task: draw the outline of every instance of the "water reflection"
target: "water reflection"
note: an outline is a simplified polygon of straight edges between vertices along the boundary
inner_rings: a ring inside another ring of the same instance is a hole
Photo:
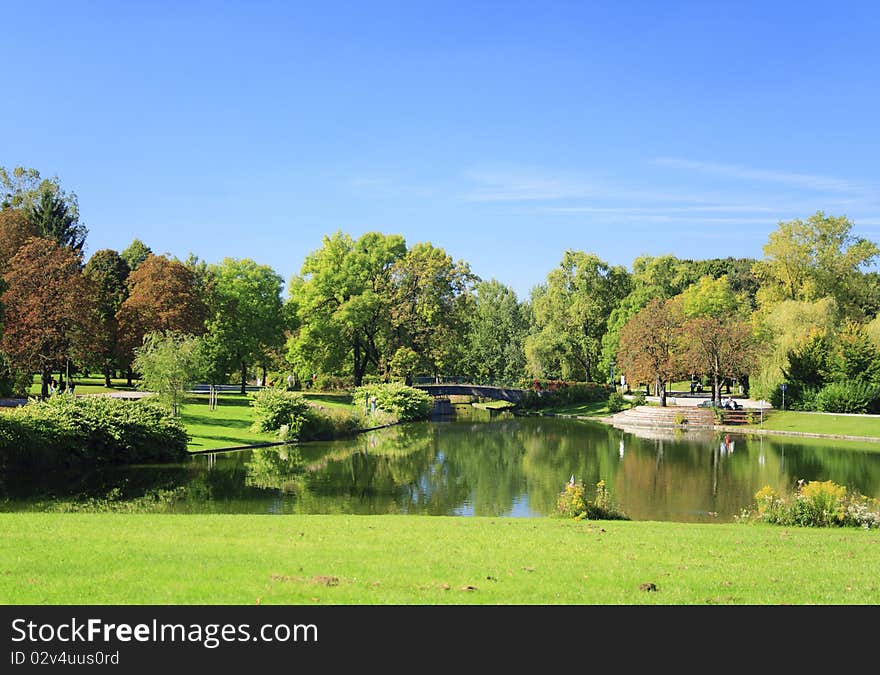
[[[811,439],[656,431],[632,433],[597,423],[549,418],[520,418],[479,413],[447,421],[406,425],[375,431],[351,439],[194,457],[179,465],[109,468],[76,475],[48,473],[32,476],[8,469],[0,474],[0,510],[93,509],[234,513],[386,513],[499,516],[544,516],[554,513],[558,493],[572,475],[590,485],[604,479],[618,505],[633,519],[718,522],[729,521],[750,503],[755,492],[764,485],[787,491],[799,480],[833,480],[873,497],[880,497],[880,454],[857,444]]]

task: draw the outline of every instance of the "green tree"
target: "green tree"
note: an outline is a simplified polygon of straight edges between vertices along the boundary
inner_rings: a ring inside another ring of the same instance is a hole
[[[221,264],[207,267],[212,280],[213,302],[212,314],[206,324],[214,360],[220,360],[228,370],[236,369],[240,372],[241,393],[245,394],[248,366],[265,359],[268,350],[279,345],[283,340],[283,316],[281,295],[283,280],[271,267],[258,264],[250,259],[225,258]]]
[[[763,303],[770,303],[786,300],[814,301],[825,296],[834,298],[844,315],[856,318],[862,317],[862,300],[869,295],[870,288],[861,270],[880,256],[880,250],[875,243],[852,234],[853,223],[843,216],[833,217],[819,211],[804,221],[799,219],[779,223],[777,230],[771,233],[763,249],[766,258],[756,263],[755,273],[763,283],[758,296]]]
[[[557,373],[563,377],[581,377],[591,381],[598,373],[597,366],[603,337],[611,313],[632,289],[630,275],[623,266],[611,266],[592,254],[570,250],[565,252],[561,265],[548,274],[546,283],[532,292],[532,305],[535,323],[532,334],[526,339],[526,354],[531,372],[538,377]]]
[[[832,380],[841,381],[853,381],[880,382],[880,351],[871,338],[865,326],[848,320],[841,328],[836,337],[829,360]]]
[[[9,170],[0,165],[0,211],[8,208],[19,209],[27,213],[40,202],[44,194],[48,193],[61,199],[67,207],[68,214],[73,218],[74,222],[79,220],[79,208],[77,195],[62,189],[58,177],[48,178],[43,178],[38,170],[19,166]]]
[[[288,342],[288,360],[303,378],[314,372],[353,374],[355,385],[360,385],[370,367],[377,371],[387,358],[392,357],[391,332],[392,268],[406,254],[404,237],[373,232],[366,233],[355,241],[347,234],[338,232],[324,237],[322,247],[308,255],[298,276],[292,278],[289,287],[288,313],[297,327]]]
[[[203,376],[205,369],[204,343],[202,338],[173,331],[147,333],[144,337],[143,344],[135,350],[134,367],[141,375],[141,387],[155,394],[161,403],[167,406],[173,417],[178,417],[187,392]]]
[[[832,353],[830,336],[823,330],[815,329],[809,335],[787,353],[787,367],[783,369],[783,374],[786,381],[801,388],[805,387],[820,388],[833,377],[831,357]]]
[[[120,253],[121,257],[126,263],[131,271],[134,271],[154,252],[139,239],[135,238],[129,246]]]
[[[83,273],[92,283],[96,292],[97,320],[96,341],[91,349],[96,361],[92,364],[100,367],[104,375],[106,387],[111,387],[111,376],[117,365],[119,349],[116,315],[128,295],[128,288],[126,282],[130,272],[128,265],[116,251],[111,249],[103,249],[94,253],[86,264]]]
[[[525,376],[525,360],[524,343],[529,327],[527,312],[512,289],[493,279],[475,284],[474,307],[468,319],[465,354],[463,360],[465,373],[475,382],[499,382],[513,384]]]
[[[466,262],[453,260],[444,250],[429,243],[418,243],[396,261],[392,271],[394,290],[391,313],[394,346],[409,347],[420,356],[423,367],[436,376],[455,372],[461,363],[464,351],[463,337],[467,329],[467,318],[474,307],[470,290],[476,279]]]
[[[69,248],[81,256],[87,233],[87,229],[83,224],[79,223],[76,215],[62,196],[53,191],[45,190],[40,196],[39,200],[29,209],[28,216],[30,221],[43,237],[55,240],[58,244]]]

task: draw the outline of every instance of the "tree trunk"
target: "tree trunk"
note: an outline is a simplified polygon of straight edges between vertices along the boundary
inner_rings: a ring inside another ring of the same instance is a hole
[[[716,407],[720,407],[721,383],[719,377],[716,372],[713,376],[713,402]]]
[[[267,369],[266,364],[262,365],[262,380],[263,386],[267,386]]]
[[[109,365],[104,368],[105,387],[109,388],[112,386],[111,379],[111,370]]]
[[[130,389],[132,386],[133,373],[130,365],[127,369],[127,385]]]
[[[246,363],[243,359],[241,362],[241,381],[240,392],[242,395],[246,394],[247,368]]]
[[[51,380],[51,371],[47,369],[44,369],[41,374],[41,399],[46,400],[49,395],[49,384]]]
[[[656,387],[660,397],[660,403],[661,407],[666,407],[666,395],[665,382],[660,381],[658,380]]]

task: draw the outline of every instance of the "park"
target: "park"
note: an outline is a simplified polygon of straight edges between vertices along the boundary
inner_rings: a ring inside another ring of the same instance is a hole
[[[0,553],[0,597],[5,603],[51,603],[638,604],[878,603],[880,589],[868,563],[880,542],[880,323],[867,308],[880,306],[873,274],[860,269],[880,252],[875,244],[854,237],[848,220],[823,214],[781,224],[768,238],[764,259],[685,260],[671,255],[637,258],[630,269],[610,265],[594,254],[570,250],[528,299],[495,280],[484,280],[436,246],[374,231],[355,239],[341,232],[325,236],[284,291],[281,275],[251,259],[226,258],[218,265],[154,254],[140,239],[121,252],[105,248],[83,259],[85,235],[60,184],[19,168],[2,173],[15,196],[0,213],[3,236],[3,407],[0,411],[0,532],[16,545]],[[791,247],[801,245],[800,288],[790,285]],[[717,557],[736,558],[735,567],[712,565]]]

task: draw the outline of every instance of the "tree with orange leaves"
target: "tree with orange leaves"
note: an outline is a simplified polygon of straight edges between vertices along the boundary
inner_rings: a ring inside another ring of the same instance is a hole
[[[666,406],[666,385],[673,380],[679,369],[679,363],[676,352],[681,318],[674,302],[654,299],[627,322],[621,330],[617,359],[619,368],[633,382],[655,382],[661,406]]]
[[[60,246],[51,239],[34,237],[27,240],[9,262],[7,270],[3,278],[6,288],[1,298],[5,311],[4,329],[0,348],[16,368],[30,372],[39,372],[42,377],[41,395],[46,398],[52,370],[62,368],[67,359],[82,355],[92,336],[94,314],[92,290],[88,280],[82,275],[79,256],[68,248]]]
[[[199,335],[205,333],[205,320],[208,314],[206,303],[200,296],[200,287],[198,279],[192,270],[181,262],[163,256],[149,255],[128,277],[129,294],[116,313],[118,325],[118,342],[121,361],[129,367],[128,377],[130,385],[132,375],[130,367],[135,349],[142,345],[144,336],[150,333],[172,331],[184,334]]]

